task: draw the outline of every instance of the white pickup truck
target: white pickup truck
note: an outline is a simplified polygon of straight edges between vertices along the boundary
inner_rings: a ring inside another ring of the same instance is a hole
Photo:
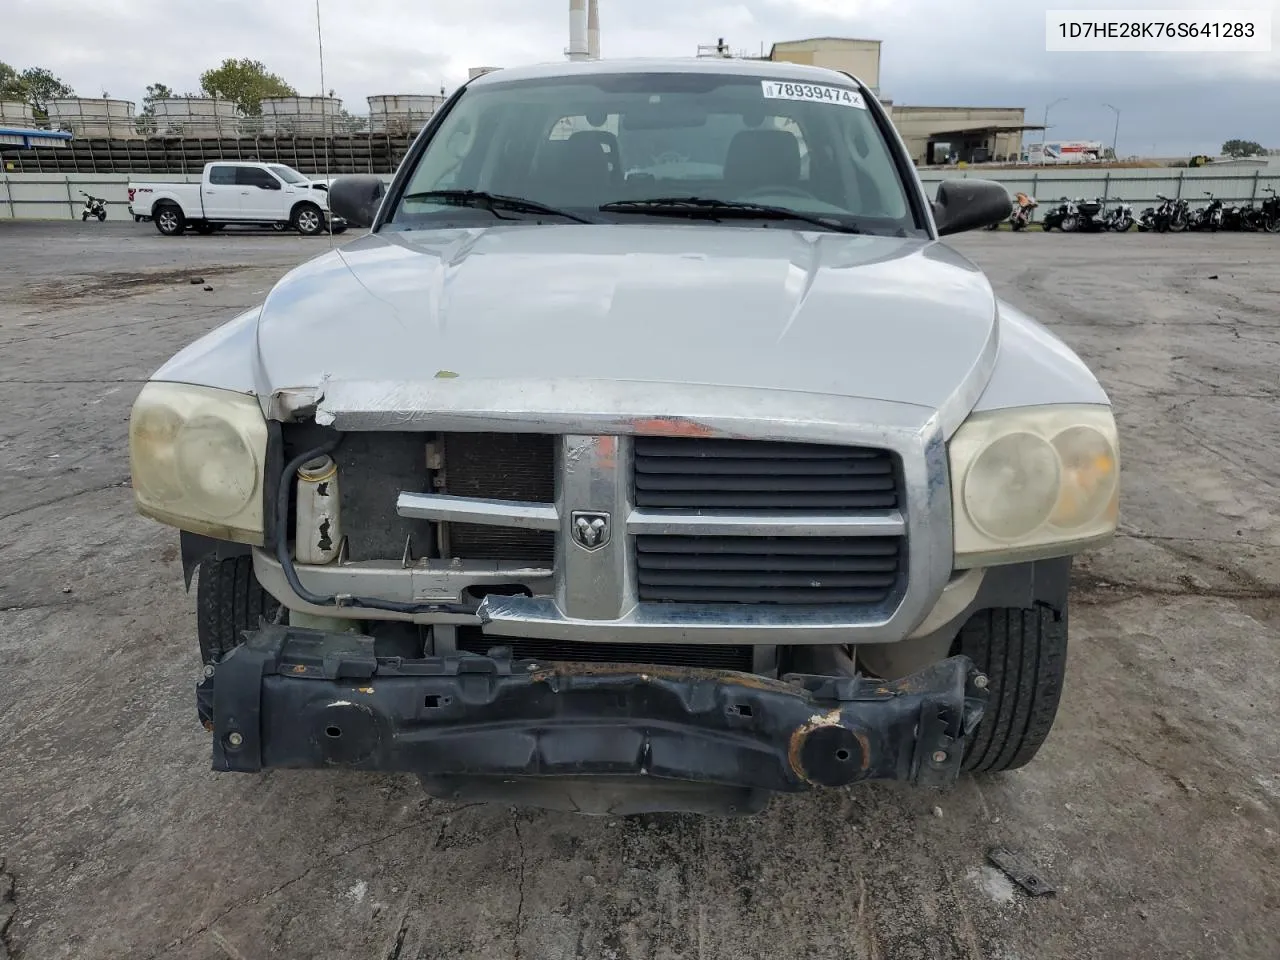
[[[130,210],[136,220],[153,220],[163,236],[179,236],[189,227],[200,233],[211,233],[229,224],[256,224],[283,229],[293,228],[303,235],[311,236],[326,232],[328,213],[328,180],[314,181],[284,164],[216,160],[205,165],[200,183],[129,182],[128,187]],[[332,231],[338,234],[346,229],[346,221],[332,217]]]

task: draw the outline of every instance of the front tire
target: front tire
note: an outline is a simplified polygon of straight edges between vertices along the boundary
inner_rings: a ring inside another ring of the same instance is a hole
[[[184,233],[186,226],[186,221],[179,207],[167,202],[156,209],[153,216],[158,232],[165,236],[179,236]]]
[[[96,213],[96,217],[99,222],[105,221],[107,215],[105,210],[100,210]]]
[[[311,203],[303,203],[295,210],[292,220],[294,228],[303,236],[312,237],[323,233],[325,229],[325,223],[323,214],[319,207]]]
[[[1059,614],[1046,606],[1030,609],[1008,608],[982,610],[974,614],[959,632],[951,652],[968,656],[989,679],[989,698],[983,718],[968,745],[962,769],[968,772],[993,773],[1019,768],[1034,758],[1050,732],[1058,709],[1066,669],[1068,621],[1065,607]]]
[[[221,559],[206,557],[198,567],[197,598],[197,631],[202,663],[217,663],[244,640],[243,631],[258,629],[261,618],[271,620],[279,609],[279,602],[264,590],[254,575],[252,557],[247,555]]]

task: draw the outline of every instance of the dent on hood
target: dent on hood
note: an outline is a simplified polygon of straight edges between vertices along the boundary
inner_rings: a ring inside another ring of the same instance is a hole
[[[1006,302],[999,301],[999,346],[994,370],[973,411],[978,412],[1025,406],[1060,404],[1109,404],[1109,398],[1092,372],[1069,346],[1044,326]]]

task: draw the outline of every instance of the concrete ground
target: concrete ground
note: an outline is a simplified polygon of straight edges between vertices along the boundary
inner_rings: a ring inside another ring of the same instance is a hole
[[[1042,754],[1025,770],[935,793],[883,785],[780,799],[755,819],[593,819],[428,801],[409,777],[300,772],[247,776],[210,773],[208,739],[195,718],[192,689],[198,667],[192,597],[183,594],[175,533],[135,516],[127,483],[126,420],[140,381],[181,346],[257,300],[286,268],[324,249],[328,242],[267,233],[161,239],[149,225],[0,223],[0,872],[1,954],[21,958],[528,958],[966,958],[1274,958],[1280,955],[1280,643],[1280,315],[1280,243],[1269,235],[1095,236],[968,234],[955,243],[987,269],[1002,294],[1043,319],[1094,367],[1118,407],[1125,471],[1121,537],[1076,568],[1069,680],[1058,723]],[[1022,853],[1059,889],[1056,897],[1029,899],[983,862],[992,843]]]

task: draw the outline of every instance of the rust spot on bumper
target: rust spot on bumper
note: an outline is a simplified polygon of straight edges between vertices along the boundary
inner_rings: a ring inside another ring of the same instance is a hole
[[[860,752],[858,763],[859,770],[864,773],[868,770],[870,762],[870,744],[866,735],[862,732],[847,726],[843,721],[841,708],[836,708],[824,714],[816,714],[805,723],[796,728],[790,736],[787,755],[789,764],[793,772],[805,782],[813,786],[820,785],[820,781],[814,779],[807,769],[803,757],[804,747],[813,733],[824,728],[839,728],[848,732],[857,742]]]
[[[766,677],[733,671],[651,664],[576,662],[557,662],[530,672],[530,679],[544,682],[554,676],[567,678],[578,677],[634,676],[643,679],[655,678],[673,681],[706,681],[737,686],[755,690],[803,695],[803,691],[792,685]]]

